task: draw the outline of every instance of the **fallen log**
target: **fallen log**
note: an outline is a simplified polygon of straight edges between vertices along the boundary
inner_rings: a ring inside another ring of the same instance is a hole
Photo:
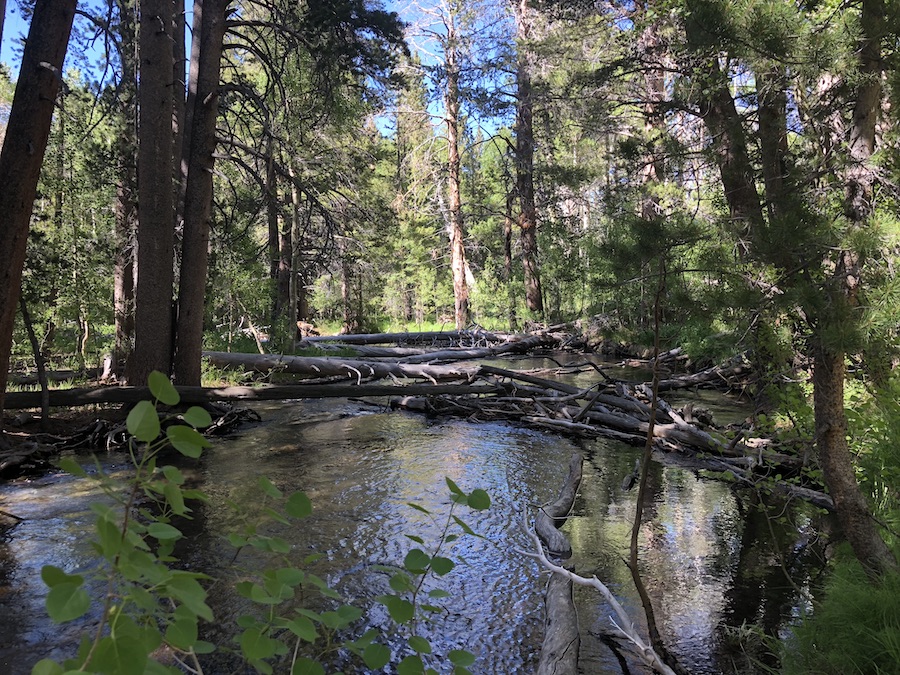
[[[569,579],[552,573],[545,595],[545,633],[536,670],[536,675],[575,675],[577,671],[580,640],[577,618],[573,597],[573,581]],[[536,515],[534,530],[552,556],[567,558],[572,556],[572,548],[568,540],[558,529],[566,520],[573,506],[582,477],[583,459],[581,453],[574,453],[570,459],[568,473],[556,500],[541,507]]]
[[[550,574],[545,593],[545,634],[535,675],[574,675],[578,672],[577,667],[580,645],[580,638],[577,615],[573,597],[574,584],[571,579],[558,574]]]
[[[477,373],[477,367],[473,366],[468,367],[444,365],[423,365],[412,363],[373,361],[349,358],[329,357],[309,357],[276,355],[262,355],[232,352],[203,352],[203,357],[211,364],[218,367],[260,372],[281,372],[307,375],[314,377],[336,377],[353,379],[359,383],[363,380],[393,377],[424,379],[434,382],[441,380],[472,379]]]
[[[425,384],[389,385],[370,384],[356,385],[339,384],[319,385],[278,385],[214,387],[198,387],[176,386],[183,404],[199,404],[212,401],[232,400],[241,401],[284,400],[310,398],[389,397],[401,392],[413,395],[436,395],[445,394],[455,396],[505,393],[504,388],[495,385]],[[57,407],[91,405],[101,403],[135,403],[142,400],[154,400],[148,387],[109,387],[80,388],[50,391],[50,407]],[[11,392],[6,394],[5,409],[39,408],[41,392]]]
[[[571,545],[566,538],[558,529],[566,520],[572,508],[582,477],[582,470],[583,460],[580,453],[574,453],[571,458],[569,464],[569,472],[556,500],[541,507],[538,512],[535,521],[535,529],[550,554],[562,558],[569,558],[572,554]]]
[[[304,338],[301,343],[308,343],[312,345],[325,342],[337,342],[354,345],[427,343],[432,344],[443,343],[458,344],[464,341],[473,344],[479,341],[496,342],[502,342],[506,338],[484,331],[457,331],[391,333],[361,334],[351,334],[328,336],[312,336]]]

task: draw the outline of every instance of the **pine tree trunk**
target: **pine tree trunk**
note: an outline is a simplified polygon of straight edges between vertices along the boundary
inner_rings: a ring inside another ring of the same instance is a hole
[[[138,270],[135,311],[135,347],[128,365],[128,381],[139,386],[145,383],[150,372],[156,370],[169,374],[172,364],[173,333],[174,227],[172,164],[173,152],[172,122],[173,108],[172,74],[173,70],[172,22],[173,0],[143,0],[139,20],[140,78],[138,92],[139,115],[138,182]]]
[[[844,405],[844,386],[845,376],[844,353],[820,344],[815,348],[813,377],[816,436],[819,462],[844,535],[851,545],[856,556],[870,575],[876,577],[888,570],[897,568],[897,562],[880,535],[870,507],[861,491],[855,475],[853,458],[850,453],[847,440],[847,421]]]
[[[813,378],[817,445],[820,463],[844,534],[864,568],[874,579],[889,570],[898,570],[898,562],[882,538],[867,501],[858,484],[847,440],[847,421],[844,403],[844,350],[829,343],[829,338],[860,304],[862,273],[859,255],[852,250],[843,250],[836,257],[826,311],[820,319],[816,337]],[[871,165],[871,158],[875,150],[877,119],[881,109],[881,61],[879,44],[884,12],[882,0],[863,0],[861,22],[862,33],[858,53],[861,72],[869,76],[861,79],[855,98],[849,141],[850,162],[845,175],[845,212],[854,230],[866,227],[872,212],[875,174]]]
[[[460,108],[459,93],[459,69],[457,61],[455,26],[449,21],[445,60],[447,82],[445,94],[445,109],[448,138],[448,231],[451,253],[451,265],[455,305],[455,324],[458,331],[469,324],[469,291],[466,275],[466,260],[464,244],[464,226],[461,195],[461,163],[459,149]]]
[[[528,48],[526,42],[530,36],[530,21],[528,14],[527,0],[519,0],[516,15],[516,27],[518,47],[517,69],[516,73],[517,91],[516,120],[515,124],[517,189],[520,203],[519,225],[521,236],[526,305],[529,310],[540,315],[544,311],[538,262],[537,225],[534,184],[533,90],[530,69]]]
[[[12,342],[13,326],[19,302],[26,247],[36,190],[49,137],[54,106],[61,81],[62,69],[75,12],[76,0],[36,0],[14,96],[9,113],[5,138],[0,155],[0,245],[0,425],[2,416]]]
[[[119,15],[120,58],[122,69],[118,108],[116,112],[118,129],[117,153],[118,157],[116,195],[114,210],[115,217],[114,305],[115,339],[113,365],[117,377],[122,375],[122,367],[131,354],[134,337],[135,238],[137,215],[137,179],[136,175],[137,125],[136,93],[137,87],[137,66],[134,47],[135,41],[135,17],[131,3],[126,0],[119,0],[117,4]]]
[[[218,102],[219,73],[224,39],[227,8],[230,0],[196,0],[194,7],[194,37],[199,36],[200,46],[198,68],[191,68],[190,95],[193,100],[184,213],[184,231],[182,249],[182,264],[179,291],[177,346],[175,357],[175,379],[178,384],[196,386],[200,384],[202,342],[205,307],[209,241],[213,194],[213,174]]]

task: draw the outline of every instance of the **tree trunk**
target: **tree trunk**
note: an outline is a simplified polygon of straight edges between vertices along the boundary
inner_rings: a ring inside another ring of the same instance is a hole
[[[853,460],[847,441],[847,421],[844,402],[845,367],[844,350],[829,343],[829,335],[835,332],[859,306],[862,277],[859,255],[850,249],[838,253],[828,295],[827,311],[819,319],[815,344],[813,381],[817,448],[826,483],[833,498],[843,532],[863,566],[873,579],[898,568],[898,562],[882,538],[869,506],[856,479]],[[875,175],[870,161],[875,149],[876,124],[881,108],[881,60],[879,47],[884,8],[881,0],[863,0],[861,20],[862,35],[857,53],[863,78],[856,93],[849,139],[850,164],[845,175],[845,212],[854,230],[866,227],[871,214]]]
[[[194,5],[194,36],[200,43],[198,68],[191,68],[190,96],[193,100],[187,180],[185,195],[182,265],[179,289],[179,309],[174,374],[178,384],[198,386],[200,382],[203,323],[205,308],[210,222],[212,212],[214,152],[216,145],[216,123],[218,115],[219,72],[223,46],[227,8],[230,0],[197,0]]]
[[[187,164],[190,140],[187,136],[187,121],[185,69],[187,59],[185,38],[186,24],[185,0],[173,0],[173,86],[173,104],[172,125],[173,147],[174,215],[174,225],[177,233],[180,229],[184,216],[184,192],[186,188]]]
[[[513,211],[514,194],[511,189],[507,193],[503,227],[504,245],[504,280],[507,290],[507,310],[509,330],[513,332],[518,331],[518,323],[516,309],[516,299],[512,284],[512,270],[513,266],[512,245]]]
[[[515,130],[516,140],[516,177],[520,208],[518,223],[521,235],[526,305],[530,311],[542,315],[544,310],[538,263],[537,226],[534,186],[533,92],[527,43],[531,29],[527,0],[520,0],[516,9],[516,29],[518,46],[516,75],[517,95]]]
[[[816,437],[819,461],[844,535],[851,545],[856,556],[869,574],[875,577],[891,569],[897,569],[897,562],[892,553],[881,537],[870,508],[856,480],[853,461],[847,442],[847,422],[844,405],[844,383],[845,369],[843,352],[820,344],[815,348],[813,377]]]
[[[76,6],[75,0],[37,0],[22,58],[21,68],[7,122],[6,134],[0,154],[0,231],[0,421],[1,425],[14,322],[18,306],[31,216],[43,159],[49,137],[54,106],[61,80],[62,69]]]
[[[172,129],[173,99],[172,77],[173,65],[172,24],[173,0],[143,0],[141,7],[139,37],[140,75],[138,93],[139,116],[138,183],[138,273],[136,287],[135,326],[135,347],[128,365],[128,381],[143,385],[152,370],[170,373],[172,365],[173,336],[174,234],[173,186],[172,173],[173,143]]]
[[[445,55],[445,64],[447,81],[445,95],[445,110],[448,139],[448,231],[451,253],[451,265],[455,304],[455,326],[459,331],[469,324],[469,290],[466,275],[466,260],[464,244],[464,226],[461,201],[461,163],[459,151],[460,108],[459,93],[459,70],[455,27],[452,18],[448,21],[448,31]]]
[[[113,361],[115,374],[120,377],[132,350],[134,333],[135,241],[137,213],[136,193],[137,189],[136,164],[137,142],[137,110],[136,106],[137,68],[135,49],[135,17],[132,3],[127,0],[118,0],[120,50],[119,55],[122,68],[118,108],[116,112],[118,129],[117,158],[118,162],[115,206],[114,314],[115,336]]]

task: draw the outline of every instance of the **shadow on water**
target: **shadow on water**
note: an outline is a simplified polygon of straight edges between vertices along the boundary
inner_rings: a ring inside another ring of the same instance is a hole
[[[532,672],[543,632],[541,594],[546,575],[513,549],[526,544],[520,529],[521,509],[555,498],[576,443],[564,438],[498,423],[475,424],[462,420],[437,420],[339,401],[307,401],[256,405],[265,421],[231,439],[219,441],[203,460],[182,468],[210,497],[187,526],[179,554],[188,569],[206,572],[219,580],[210,591],[218,622],[207,629],[208,637],[227,642],[233,621],[247,609],[226,583],[264,563],[245,551],[230,565],[235,552],[221,535],[266,509],[256,479],[265,475],[284,491],[304,490],[313,501],[314,513],[298,525],[272,530],[291,543],[290,561],[298,565],[312,551],[323,554],[309,569],[327,580],[349,600],[369,609],[369,624],[387,627],[387,616],[371,599],[388,589],[388,575],[377,566],[401,565],[414,534],[433,544],[442,526],[408,505],[411,501],[445,517],[450,504],[445,475],[467,490],[481,486],[491,494],[493,506],[487,513],[459,513],[484,539],[462,538],[449,550],[450,557],[466,560],[442,580],[450,595],[438,620],[423,629],[438,653],[467,648],[479,657],[473,671],[488,674]],[[815,534],[814,521],[801,507],[788,509],[789,521],[774,523],[775,541],[754,497],[679,469],[653,464],[640,538],[642,571],[670,646],[692,672],[713,673],[726,670],[721,627],[758,619],[773,634],[782,629],[799,602],[797,592],[785,580],[782,563],[803,583]],[[95,562],[86,534],[92,526],[88,503],[97,496],[84,483],[65,476],[49,476],[41,480],[0,486],[4,508],[26,518],[0,539],[0,675],[26,674],[40,657],[72,653],[77,627],[61,629],[43,617],[40,565],[51,563],[70,571],[89,569]],[[573,515],[565,528],[576,552],[571,562],[581,575],[595,574],[608,583],[638,622],[643,616],[625,563],[637,491],[623,491],[621,479],[631,471],[639,449],[602,441],[585,442],[585,476]],[[607,609],[588,589],[576,590],[583,636],[582,672],[622,673]]]

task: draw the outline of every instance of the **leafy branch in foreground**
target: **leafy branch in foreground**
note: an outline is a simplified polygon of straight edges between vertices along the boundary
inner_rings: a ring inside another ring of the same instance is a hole
[[[455,561],[441,554],[445,547],[465,535],[478,536],[454,511],[456,506],[466,506],[474,510],[487,510],[490,506],[490,497],[483,489],[476,489],[467,494],[450,478],[445,478],[451,494],[452,503],[442,527],[440,534],[430,553],[419,547],[411,549],[404,558],[403,568],[382,567],[386,571],[392,574],[389,584],[394,593],[380,596],[375,600],[385,605],[392,620],[403,627],[408,647],[412,651],[397,664],[398,675],[438,674],[436,669],[427,666],[427,662],[435,660],[432,646],[429,640],[419,634],[418,622],[427,622],[435,615],[443,611],[437,602],[452,595],[439,585],[425,592],[424,587],[429,577],[442,578],[454,569]],[[447,657],[453,666],[453,674],[460,675],[470,673],[467,667],[475,662],[475,655],[465,650],[450,650]],[[418,504],[410,503],[409,506],[435,520],[431,511]],[[424,539],[417,535],[406,534],[408,538],[422,547],[427,547]],[[462,534],[450,533],[454,525],[459,528]]]
[[[390,648],[383,643],[382,631],[372,628],[353,638],[353,629],[363,617],[363,610],[343,602],[339,593],[306,568],[320,556],[310,555],[297,567],[289,558],[291,543],[269,532],[268,524],[288,526],[312,513],[312,503],[302,491],[286,495],[266,477],[258,480],[263,516],[246,518],[240,530],[226,537],[236,551],[232,568],[242,550],[251,549],[263,556],[267,564],[242,571],[233,589],[250,604],[237,620],[236,651],[201,640],[201,623],[214,621],[204,585],[211,577],[177,568],[178,560],[173,554],[176,542],[184,536],[178,525],[180,519],[191,519],[190,502],[207,502],[206,493],[185,487],[185,477],[175,465],[158,466],[159,453],[170,445],[186,457],[197,458],[210,443],[198,430],[212,424],[208,412],[196,406],[179,413],[160,415],[156,405],[177,406],[180,396],[165,375],[156,371],[148,379],[154,400],[137,403],[125,422],[132,437],[128,447],[134,471],[128,479],[110,477],[97,462],[96,472],[88,473],[73,458],[62,459],[61,467],[79,478],[95,481],[107,499],[91,506],[97,517],[92,542],[100,560],[95,568],[78,574],[52,565],[43,566],[42,577],[49,590],[45,603],[49,617],[58,624],[78,620],[93,612],[100,620],[83,635],[77,654],[61,663],[45,658],[32,667],[32,675],[74,675],[88,673],[119,675],[203,674],[202,656],[231,650],[259,673],[274,673],[276,667],[294,675],[325,675],[324,663],[334,663],[339,654],[358,658],[371,670],[381,669],[393,660]],[[448,478],[452,503],[434,546],[426,553],[424,538],[411,534],[406,536],[424,548],[414,548],[406,555],[403,568],[389,568],[393,593],[375,599],[387,607],[391,620],[405,630],[408,648],[396,667],[399,675],[437,673],[424,662],[435,659],[430,642],[419,634],[418,625],[442,610],[435,603],[451,594],[440,587],[424,591],[428,577],[445,577],[457,564],[441,552],[462,535],[479,536],[454,512],[459,505],[482,511],[491,505],[487,493],[479,488],[467,494]],[[455,674],[464,675],[476,658],[469,651],[453,650],[447,655]],[[306,603],[313,592],[325,600],[326,608],[315,612]],[[422,505],[409,505],[438,522]],[[247,510],[232,502],[239,514]],[[158,662],[164,655],[171,666]]]

